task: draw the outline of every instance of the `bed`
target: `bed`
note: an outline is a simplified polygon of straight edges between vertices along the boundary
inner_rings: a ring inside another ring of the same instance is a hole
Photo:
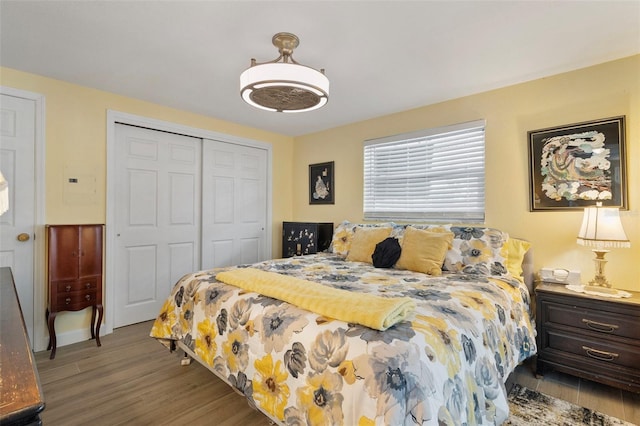
[[[196,272],[180,278],[165,302],[151,330],[151,336],[173,349],[176,345],[211,370],[277,424],[296,425],[329,425],[500,424],[509,417],[505,381],[518,364],[536,353],[528,274],[530,263],[529,244],[494,228],[439,225],[353,224],[345,221],[336,228],[329,252]],[[372,253],[379,254],[384,240],[395,239],[403,249],[393,268],[376,268],[372,263]],[[320,308],[315,312],[281,300],[298,301],[300,294],[288,294],[308,287],[310,295],[320,288],[339,298],[309,303]],[[379,302],[395,305],[374,314]],[[241,286],[233,280],[244,274],[248,279]],[[261,287],[250,287],[262,279]]]

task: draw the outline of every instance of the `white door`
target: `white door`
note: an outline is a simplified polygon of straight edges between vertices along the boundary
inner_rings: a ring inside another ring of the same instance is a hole
[[[203,206],[202,235],[202,269],[239,264],[246,264],[265,260],[267,252],[266,224],[267,218],[267,153],[265,149],[205,139],[203,143],[203,191],[202,202]]]
[[[115,288],[114,326],[118,327],[152,319],[156,317],[171,289],[181,276],[199,268],[200,248],[201,139],[126,125],[116,124],[116,143],[115,250]]]
[[[9,210],[0,217],[0,266],[8,266],[12,269],[26,327],[33,347],[34,305],[34,261],[35,199],[35,101],[3,94],[0,99],[0,168],[9,185]]]

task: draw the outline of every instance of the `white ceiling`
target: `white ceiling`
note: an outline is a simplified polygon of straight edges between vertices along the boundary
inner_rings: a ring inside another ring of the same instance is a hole
[[[287,135],[296,136],[601,63],[640,53],[640,1],[186,1],[0,1],[0,65]],[[293,56],[298,62],[316,68],[325,68],[331,84],[329,103],[320,110],[297,114],[281,114],[257,110],[244,103],[239,96],[239,76],[254,57],[259,62],[276,59],[278,52],[271,42],[273,34],[284,31],[297,34],[301,41]]]

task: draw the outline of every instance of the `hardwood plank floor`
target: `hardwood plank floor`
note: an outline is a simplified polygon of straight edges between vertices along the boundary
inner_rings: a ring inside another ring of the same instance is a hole
[[[243,397],[231,391],[230,387],[196,362],[187,367],[180,366],[181,352],[170,353],[165,347],[149,336],[152,321],[116,329],[113,334],[101,337],[102,347],[98,348],[93,340],[58,348],[55,360],[49,360],[49,352],[38,352],[35,357],[45,398],[46,407],[41,417],[45,426],[102,425],[217,425],[224,426],[247,425],[267,426],[271,423],[265,416],[251,408]]]
[[[103,425],[177,425],[266,426],[271,423],[265,416],[251,408],[243,397],[237,394],[208,370],[194,361],[187,367],[180,366],[181,352],[170,353],[164,346],[148,336],[153,322],[146,322],[116,329],[113,334],[101,337],[102,347],[98,348],[93,340],[58,348],[55,360],[49,360],[49,351],[39,352],[35,356],[46,404],[42,417],[44,426]],[[507,385],[518,384],[640,425],[640,395],[620,390],[560,373],[552,372],[537,380],[531,372],[531,366],[526,363],[519,367],[509,379]]]

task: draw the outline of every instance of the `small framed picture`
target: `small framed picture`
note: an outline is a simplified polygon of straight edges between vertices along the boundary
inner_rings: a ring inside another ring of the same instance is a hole
[[[529,147],[530,194],[530,211],[578,210],[601,201],[603,206],[618,207],[624,210],[628,209],[627,198],[625,143],[625,116],[615,117],[532,131],[528,131]]]
[[[309,204],[335,204],[334,161],[331,162],[313,164],[309,165]]]

